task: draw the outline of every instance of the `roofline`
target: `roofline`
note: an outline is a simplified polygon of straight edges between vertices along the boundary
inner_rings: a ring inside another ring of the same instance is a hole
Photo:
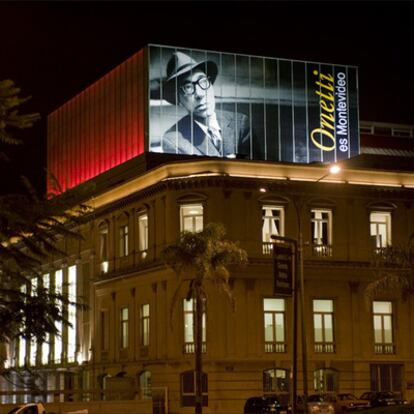
[[[401,188],[414,189],[414,173],[363,169],[347,169],[345,160],[343,170],[336,175],[328,174],[327,165],[314,165],[258,162],[237,160],[210,159],[212,160],[192,160],[176,161],[156,167],[128,181],[91,198],[85,203],[95,209],[99,208],[161,182],[173,181],[195,177],[212,176],[222,176],[240,178],[250,178],[260,180],[263,184],[267,181],[289,181],[320,182],[332,184],[372,186]]]

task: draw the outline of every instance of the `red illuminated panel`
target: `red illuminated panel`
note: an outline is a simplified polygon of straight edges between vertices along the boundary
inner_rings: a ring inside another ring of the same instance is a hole
[[[48,116],[48,170],[57,180],[63,191],[70,189],[144,152],[145,118],[148,103],[145,89],[147,73],[144,55],[144,50],[141,50],[85,90]],[[47,191],[52,192],[52,188],[49,182]]]

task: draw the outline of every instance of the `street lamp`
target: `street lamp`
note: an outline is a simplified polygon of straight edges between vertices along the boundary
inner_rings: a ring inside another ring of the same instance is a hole
[[[284,237],[271,237],[277,242],[284,241],[293,245],[295,253],[295,260],[293,265],[292,286],[292,301],[293,313],[292,318],[293,327],[292,331],[293,336],[292,365],[292,380],[293,384],[292,391],[292,414],[296,414],[297,380],[297,329],[298,303],[300,303],[301,335],[302,353],[302,360],[304,405],[305,411],[307,406],[308,386],[307,363],[307,351],[305,315],[304,273],[303,246],[302,217],[302,212],[304,204],[303,197],[290,197],[295,209],[297,222],[297,238],[294,240]],[[314,182],[319,182],[329,175],[339,173],[341,169],[340,165],[334,164],[328,168],[328,172]],[[300,291],[300,296],[298,301],[298,284]]]
[[[326,173],[318,179],[317,178],[316,182],[319,182],[326,177],[332,174],[336,174],[340,172],[341,171],[341,167],[337,164],[333,164],[328,168],[328,172]]]

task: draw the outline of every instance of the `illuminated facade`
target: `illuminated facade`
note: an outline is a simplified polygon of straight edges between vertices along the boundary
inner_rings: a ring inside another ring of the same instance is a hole
[[[44,399],[53,404],[60,402],[90,408],[90,412],[109,412],[110,403],[118,402],[124,411],[151,412],[151,399],[163,399],[169,413],[193,412],[194,396],[194,302],[185,300],[184,289],[172,310],[171,303],[177,284],[176,276],[163,263],[160,256],[162,249],[175,241],[182,230],[198,231],[211,221],[225,224],[229,239],[238,240],[248,254],[249,265],[231,269],[231,285],[236,303],[234,313],[224,298],[211,289],[203,318],[203,397],[207,413],[240,413],[247,397],[269,393],[289,393],[292,364],[292,299],[273,292],[272,235],[298,238],[299,222],[304,242],[305,320],[308,386],[310,392],[331,391],[360,393],[370,390],[395,390],[408,399],[414,398],[414,346],[409,334],[414,321],[412,317],[413,299],[402,302],[397,292],[389,292],[367,304],[364,300],[364,288],[373,277],[370,260],[382,247],[405,242],[414,230],[414,172],[403,163],[412,164],[413,144],[406,145],[406,137],[412,137],[413,128],[361,123],[361,155],[344,161],[339,175],[328,175],[324,164],[300,164],[146,152],[147,95],[145,81],[133,75],[145,73],[143,55],[139,53],[51,115],[49,122],[49,165],[68,178],[64,190],[93,178],[96,188],[88,201],[95,210],[89,221],[80,228],[84,241],[60,240],[68,256],[64,258],[53,258],[43,266],[43,284],[72,297],[83,298],[90,307],[86,310],[66,309],[72,328],[57,327],[62,333],[41,346],[20,341],[8,346],[8,364],[17,368],[27,366],[39,373]],[[37,397],[19,387],[2,382],[4,403],[27,401]],[[382,137],[375,128],[390,128],[389,138]],[[303,373],[299,369],[299,392],[302,388]],[[98,151],[94,159],[94,144]]]

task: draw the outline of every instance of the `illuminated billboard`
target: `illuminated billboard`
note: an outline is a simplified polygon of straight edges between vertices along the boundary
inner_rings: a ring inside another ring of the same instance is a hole
[[[359,154],[358,95],[357,67],[289,60],[151,45],[148,47],[149,77],[149,151],[168,153],[303,163],[318,162],[333,162]]]

